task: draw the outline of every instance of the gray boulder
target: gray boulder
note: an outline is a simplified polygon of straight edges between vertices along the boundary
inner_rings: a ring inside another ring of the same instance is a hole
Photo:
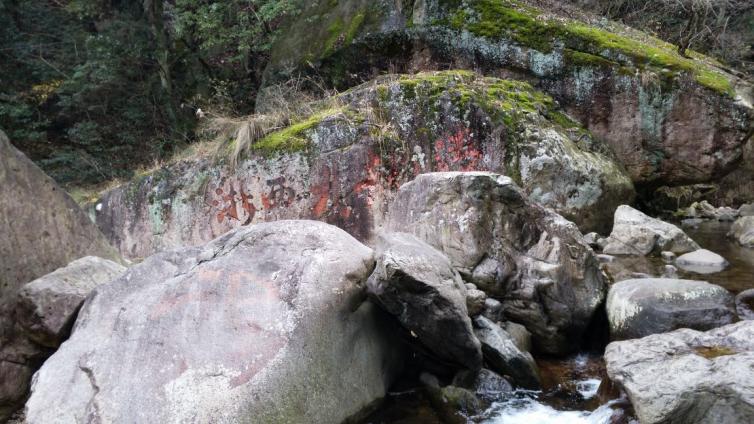
[[[735,221],[731,227],[728,236],[734,239],[738,243],[743,246],[753,248],[754,246],[754,216],[745,216]]]
[[[676,265],[684,270],[701,274],[707,274],[719,272],[725,269],[729,263],[721,256],[713,252],[706,249],[701,249],[681,255],[675,261]]]
[[[504,378],[495,372],[485,368],[476,371],[464,370],[457,373],[453,380],[453,385],[473,391],[478,397],[488,400],[498,400],[513,391],[512,385]]]
[[[466,304],[467,290],[458,272],[454,270],[449,261],[441,252],[409,234],[403,233],[388,233],[380,236],[377,246],[377,264],[367,283],[369,295],[387,311],[396,317],[405,328],[413,332],[421,343],[435,356],[446,362],[471,369],[479,369],[482,364],[482,355],[479,340],[475,337]]]
[[[530,353],[520,349],[515,339],[498,325],[483,316],[478,316],[474,321],[476,335],[481,342],[485,360],[492,370],[509,378],[512,383],[518,386],[529,389],[539,389],[541,384],[537,365]]]
[[[91,256],[87,256],[72,262],[67,266],[37,279],[23,286],[19,291],[16,317],[26,336],[34,342],[43,346],[56,348],[67,338],[77,311],[87,297],[97,286],[112,281],[127,270],[124,266],[109,260]]]
[[[488,172],[445,172],[423,174],[400,188],[389,210],[386,227],[393,231],[410,232],[444,253],[464,278],[502,302],[505,316],[526,326],[533,336],[535,348],[547,353],[562,354],[577,349],[577,344],[596,310],[604,298],[605,284],[598,262],[576,226],[554,213],[531,202],[510,178]]]
[[[735,299],[736,311],[740,319],[745,320],[754,320],[754,289],[749,289],[741,292],[736,295]]]
[[[754,216],[754,203],[749,203],[751,204],[744,204],[740,206],[738,210],[738,214],[740,217],[753,216]]]
[[[668,251],[678,254],[685,253],[700,249],[700,246],[675,225],[653,218],[627,205],[621,205],[615,212],[613,229],[603,250],[604,253],[614,255],[647,255],[654,252]]]
[[[4,382],[0,387],[0,421],[22,406],[27,396],[32,375],[39,367],[68,336],[77,312],[84,300],[95,287],[115,279],[125,271],[125,267],[109,260],[91,256],[76,260],[64,267],[24,285],[18,292],[9,320],[15,321],[6,342],[0,347],[0,381]]]
[[[388,329],[382,327],[379,308],[366,300],[365,282],[374,265],[373,252],[340,229],[314,221],[279,221],[237,229],[201,247],[158,254],[135,266],[117,280],[98,287],[82,307],[71,337],[36,373],[25,412],[27,423],[140,422],[252,423],[257,422],[340,422],[383,396],[393,377],[396,363]]]
[[[700,330],[706,330],[732,323],[736,318],[732,295],[722,287],[702,281],[685,280],[664,278],[642,278],[622,281],[613,285],[609,290],[606,307],[612,340],[638,338],[653,334],[666,332],[681,328],[690,328]]]
[[[27,366],[32,357],[38,353],[38,348],[22,349],[17,348],[25,343],[23,335],[17,335],[14,327],[17,290],[26,283],[66,265],[76,259],[90,255],[121,261],[118,254],[88,217],[65,191],[22,153],[12,146],[6,135],[0,130],[0,348],[0,423],[6,419],[17,401],[16,394],[26,391],[21,386],[9,383],[16,377],[31,373]]]
[[[751,380],[754,367],[754,321],[745,321],[704,332],[683,329],[663,334],[658,334],[639,339],[611,343],[606,347],[605,358],[608,377],[625,390],[641,423],[726,424],[754,423],[754,385]]]

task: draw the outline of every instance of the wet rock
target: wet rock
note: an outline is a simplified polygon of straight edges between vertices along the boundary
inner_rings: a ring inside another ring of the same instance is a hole
[[[498,400],[513,391],[512,385],[504,378],[495,372],[485,368],[475,371],[465,370],[457,373],[453,380],[453,385],[470,390],[480,397],[489,401]]]
[[[622,281],[611,286],[607,298],[606,309],[609,323],[611,338],[615,340],[638,338],[653,334],[667,332],[679,328],[689,328],[705,330],[722,326],[731,323],[736,319],[732,295],[722,287],[701,281],[660,278],[642,278]]]
[[[340,422],[386,394],[398,364],[390,329],[384,327],[384,313],[366,299],[365,282],[374,265],[373,252],[340,229],[315,221],[283,221],[246,227],[229,233],[204,246],[156,255],[135,266],[114,282],[101,285],[80,311],[73,334],[36,374],[26,410],[27,423],[84,422],[90,419],[114,422],[236,422],[253,418],[260,422]]]
[[[377,264],[367,283],[369,295],[388,312],[396,317],[405,328],[416,334],[417,338],[433,355],[446,362],[471,369],[479,369],[482,364],[482,355],[479,342],[475,336],[467,307],[467,290],[459,274],[453,268],[449,260],[441,252],[410,234],[402,233],[387,233],[380,236],[377,246]]]
[[[754,247],[754,216],[746,216],[735,221],[730,230],[728,236],[734,239],[736,242],[745,247]]]
[[[741,292],[736,296],[735,300],[736,310],[739,318],[745,320],[754,320],[754,289],[749,289]]]
[[[744,321],[705,332],[683,329],[663,334],[657,334],[639,339],[611,343],[606,347],[605,358],[608,376],[627,392],[640,423],[731,424],[754,422],[754,387],[751,383],[751,371],[754,367],[754,321]]]
[[[474,319],[475,333],[481,342],[485,360],[492,370],[510,378],[511,382],[518,386],[529,389],[536,389],[540,388],[539,374],[536,363],[530,353],[521,350],[512,336],[492,321],[480,316]]]
[[[615,255],[647,255],[653,252],[670,251],[677,254],[684,253],[699,249],[699,245],[690,238],[676,226],[648,216],[641,212],[626,205],[622,205],[615,212],[613,229],[608,239],[608,243],[604,249],[604,253]]]
[[[687,208],[681,211],[681,215],[693,219],[705,219],[723,221],[733,221],[739,214],[738,210],[728,207],[715,207],[705,200],[706,201],[696,202]]]
[[[592,316],[604,297],[605,281],[593,252],[584,242],[577,228],[561,217],[529,201],[510,178],[491,173],[477,172],[447,172],[424,174],[402,186],[391,206],[386,226],[389,230],[410,232],[447,255],[454,267],[467,279],[492,297],[499,297],[507,318],[524,325],[532,333],[535,348],[548,353],[563,353],[575,350]]]
[[[681,269],[701,274],[707,274],[719,272],[725,269],[729,263],[721,256],[713,252],[706,249],[700,249],[693,252],[684,254],[677,258],[675,262]]]

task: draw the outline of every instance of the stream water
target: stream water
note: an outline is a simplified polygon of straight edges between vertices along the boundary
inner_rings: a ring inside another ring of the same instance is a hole
[[[457,411],[448,411],[431,402],[430,397],[419,384],[407,384],[390,393],[380,409],[364,420],[362,424],[429,424],[442,423],[451,424],[472,423],[495,424],[598,424],[635,423],[629,403],[625,400],[613,397],[598,388],[606,375],[601,355],[582,353],[568,358],[536,358],[542,377],[543,387],[541,391],[516,390],[512,393],[501,395],[500,399],[489,404],[481,414],[467,417]],[[701,223],[697,228],[683,228],[687,234],[704,248],[722,255],[730,264],[723,272],[703,275],[678,270],[678,278],[703,280],[720,285],[735,293],[754,287],[754,249],[743,248],[726,237],[732,223],[710,221]],[[660,258],[618,257],[615,262],[609,265],[614,275],[622,279],[636,272],[661,277],[667,264]]]

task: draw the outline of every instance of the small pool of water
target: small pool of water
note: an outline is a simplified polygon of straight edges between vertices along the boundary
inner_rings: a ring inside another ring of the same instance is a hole
[[[708,274],[703,274],[685,271],[677,267],[677,277],[686,279],[701,280],[722,286],[734,293],[754,287],[754,249],[742,247],[726,236],[730,229],[732,222],[705,221],[695,228],[687,227],[682,228],[686,234],[694,240],[703,248],[719,254],[729,262],[729,266],[722,271]],[[663,276],[664,268],[667,264],[659,257],[655,256],[644,257],[628,256],[616,256],[615,262],[606,265],[617,282],[629,278],[633,272],[643,273],[655,277]],[[674,223],[680,227],[680,223]]]

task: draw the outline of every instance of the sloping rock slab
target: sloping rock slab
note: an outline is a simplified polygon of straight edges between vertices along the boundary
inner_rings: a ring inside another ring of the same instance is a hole
[[[538,368],[533,358],[529,352],[521,350],[512,336],[498,325],[485,317],[479,315],[474,322],[477,335],[482,344],[482,350],[486,361],[494,371],[510,378],[510,381],[518,386],[529,389],[539,389],[541,385]]]
[[[607,299],[606,307],[612,340],[619,340],[643,337],[652,334],[661,333],[681,328],[690,328],[700,330],[706,330],[732,323],[736,318],[733,296],[722,287],[702,281],[661,278],[643,278],[622,281],[611,286]]]
[[[479,341],[474,334],[466,305],[466,289],[460,276],[452,267],[449,260],[439,251],[410,234],[402,233],[381,234],[377,249],[377,264],[367,283],[369,294],[390,313],[396,317],[406,329],[414,332],[420,342],[426,346],[432,354],[446,361],[471,369],[480,369],[482,364],[482,355]]]
[[[583,241],[583,237],[575,226],[558,215],[530,201],[510,178],[489,172],[443,172],[423,174],[400,188],[390,208],[386,227],[392,231],[410,232],[445,254],[464,278],[502,302],[504,314],[511,320],[525,325],[532,334],[535,348],[548,353],[564,353],[575,350],[593,314],[604,298],[605,284],[594,253]]]
[[[668,251],[678,254],[690,252],[702,248],[680,229],[674,225],[651,217],[627,205],[622,205],[615,211],[613,229],[603,250],[604,253],[612,255],[647,255],[654,252]]]
[[[391,345],[379,324],[377,307],[365,301],[364,283],[374,265],[373,252],[340,229],[315,221],[281,221],[249,227],[229,233],[204,246],[156,255],[129,270],[123,277],[98,288],[81,309],[71,338],[49,359],[35,376],[31,396],[25,408],[29,424],[97,422],[323,422],[340,422],[384,394],[392,375]]]
[[[705,332],[683,329],[669,333],[652,335],[645,338],[612,343],[607,346],[605,356],[608,376],[626,390],[641,423],[727,424],[754,423],[754,321],[744,321]]]

